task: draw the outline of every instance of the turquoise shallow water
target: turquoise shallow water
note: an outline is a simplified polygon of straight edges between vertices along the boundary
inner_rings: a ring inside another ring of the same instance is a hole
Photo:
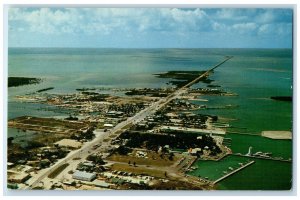
[[[14,96],[36,91],[48,87],[55,87],[50,93],[76,93],[76,88],[91,87],[126,88],[139,87],[172,87],[166,83],[170,80],[157,78],[152,74],[174,70],[204,70],[209,68],[224,59],[226,55],[235,56],[214,71],[210,78],[214,80],[213,84],[221,85],[221,89],[239,94],[231,97],[217,96],[200,96],[209,102],[196,102],[200,104],[205,104],[209,106],[220,106],[230,104],[239,106],[233,109],[207,110],[196,111],[205,114],[211,114],[236,120],[228,122],[234,127],[228,131],[252,134],[253,136],[230,134],[225,136],[232,139],[232,150],[236,153],[246,153],[250,145],[254,151],[272,152],[276,156],[287,158],[292,158],[292,141],[276,141],[258,136],[263,130],[292,130],[292,103],[269,100],[271,96],[292,95],[292,69],[293,57],[291,49],[76,49],[68,48],[64,49],[18,48],[9,48],[8,71],[9,76],[16,76],[39,77],[43,79],[42,84],[24,86],[8,89],[8,118],[10,119],[18,116],[29,115],[50,117],[67,114],[51,108],[47,109],[42,105],[20,103],[13,98]],[[272,161],[265,161],[259,160],[252,166],[219,183],[219,189],[286,189],[290,188],[291,172],[291,164]],[[220,176],[212,170],[215,168],[222,171],[222,166],[231,165],[233,157],[214,165],[210,163],[200,162],[203,169],[202,173],[211,173],[209,177]],[[269,175],[276,175],[276,179],[263,179],[264,173]],[[192,87],[206,87],[206,84],[200,83]],[[10,130],[7,135],[14,135],[16,131]],[[246,184],[241,184],[243,180]]]
[[[289,163],[274,161],[256,159],[254,164],[235,174],[229,178],[225,179],[218,184],[218,189],[225,190],[290,190],[292,186],[292,167],[291,163]]]

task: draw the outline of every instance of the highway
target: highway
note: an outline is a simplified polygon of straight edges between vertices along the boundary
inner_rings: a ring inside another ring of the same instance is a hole
[[[65,158],[61,159],[47,170],[37,174],[29,180],[29,185],[22,189],[28,189],[36,187],[38,184],[52,172],[63,164],[68,162],[70,165],[74,158],[80,157],[81,158],[86,158],[88,155],[97,150],[93,149],[93,146],[97,144],[103,143],[103,140],[109,138],[109,136],[118,132],[122,133],[122,129],[127,126],[131,124],[136,123],[141,121],[147,117],[153,114],[174,99],[179,98],[180,95],[187,91],[188,87],[189,87],[203,78],[208,76],[213,70],[233,57],[226,57],[226,59],[214,66],[198,77],[189,83],[182,87],[178,89],[168,96],[159,100],[143,110],[136,114],[135,116],[131,117],[124,121],[118,124],[113,128],[109,131],[105,132],[101,135],[93,140],[84,144],[80,149],[70,152]]]

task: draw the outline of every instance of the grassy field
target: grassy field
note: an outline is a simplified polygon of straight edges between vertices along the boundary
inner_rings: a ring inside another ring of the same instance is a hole
[[[70,165],[67,163],[66,163],[62,165],[53,171],[53,172],[48,175],[48,178],[54,179],[55,178],[68,166]]]
[[[109,160],[119,162],[127,163],[130,161],[131,164],[135,163],[140,165],[159,166],[170,166],[172,165],[179,160],[182,156],[178,154],[175,154],[172,160],[171,160],[167,154],[162,157],[160,156],[161,154],[151,151],[142,151],[147,153],[148,154],[144,157],[139,157],[138,158],[137,153],[139,151],[135,150],[130,154],[132,155],[124,155],[114,154],[108,157],[107,160]]]
[[[62,120],[51,118],[46,118],[22,116],[14,119],[10,121],[12,122],[16,122],[20,124],[37,126],[41,126],[54,128],[73,129],[77,130],[83,128],[87,126],[87,125],[81,122],[77,122]]]

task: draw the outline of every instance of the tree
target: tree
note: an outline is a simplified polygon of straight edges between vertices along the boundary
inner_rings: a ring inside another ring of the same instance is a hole
[[[92,154],[93,155],[89,155],[86,159],[89,161],[91,161],[95,163],[96,164],[102,165],[105,164],[105,163],[101,157],[102,156],[98,155]]]
[[[173,161],[174,155],[174,153],[172,151],[169,155],[169,160]]]
[[[14,137],[9,137],[8,140],[8,145],[12,145],[12,141],[14,140]]]
[[[131,151],[128,147],[122,146],[120,146],[117,150],[117,152],[121,155],[126,155]]]

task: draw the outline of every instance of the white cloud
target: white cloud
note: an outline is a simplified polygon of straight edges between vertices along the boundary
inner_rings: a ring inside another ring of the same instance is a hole
[[[244,23],[234,24],[232,27],[233,30],[238,32],[241,33],[246,34],[250,34],[254,32],[257,28],[258,27],[257,24],[250,22],[252,23]]]
[[[272,10],[268,10],[258,15],[257,16],[256,18],[257,22],[262,23],[269,23],[273,21],[274,21],[275,17],[275,15],[273,11]]]
[[[15,21],[21,21],[24,27],[30,27],[27,29],[33,32],[38,32],[46,34],[53,34],[77,32],[82,32],[90,34],[97,33],[103,33],[108,34],[115,30],[126,30],[145,31],[149,30],[158,31],[194,31],[205,30],[210,27],[211,22],[205,12],[201,9],[185,10],[175,8],[171,9],[165,8],[160,9],[154,8],[143,9],[137,8],[132,9],[104,8],[92,8],[80,9],[76,8],[60,9],[54,9],[44,8],[28,10],[29,9],[11,8],[9,11],[9,19],[12,24]]]
[[[226,32],[229,28],[229,27],[222,23],[214,22],[212,24],[213,30],[218,31],[222,31],[226,30]]]
[[[292,24],[290,23],[284,24],[286,23],[280,23],[276,24],[265,24],[260,26],[258,30],[258,34],[261,35],[273,35],[286,36],[291,35],[292,31]]]
[[[290,18],[285,16],[292,15],[287,11],[280,11],[272,9],[201,9],[157,8],[9,8],[9,26],[10,34],[15,34],[34,33],[48,36],[52,35],[83,36],[95,36],[99,38],[113,34],[123,37],[133,38],[137,36],[143,38],[145,35],[158,34],[163,38],[169,37],[175,37],[188,38],[192,35],[196,37],[206,34],[214,35],[214,37],[240,37],[252,35],[264,36],[265,35],[286,35],[291,34],[292,27]]]
[[[213,17],[214,18],[223,20],[238,21],[247,20],[249,19],[249,15],[247,16],[246,14],[252,11],[248,9],[247,10],[243,9],[239,9],[225,8],[217,11]]]

